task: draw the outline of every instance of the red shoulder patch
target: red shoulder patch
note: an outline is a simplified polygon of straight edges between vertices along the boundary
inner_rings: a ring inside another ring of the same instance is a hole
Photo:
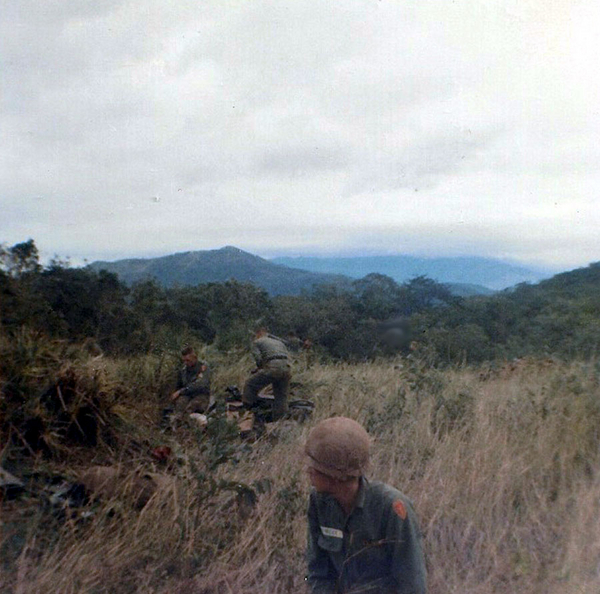
[[[407,516],[407,511],[405,506],[402,501],[398,500],[393,503],[393,509],[396,514],[403,520],[405,520]]]

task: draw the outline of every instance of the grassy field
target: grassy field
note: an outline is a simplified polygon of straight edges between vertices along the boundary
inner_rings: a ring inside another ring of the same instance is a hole
[[[33,455],[5,425],[1,453],[3,465],[31,480],[31,493],[0,503],[0,591],[21,594],[179,593],[184,594],[267,594],[304,592],[305,509],[308,490],[301,452],[306,433],[317,420],[333,415],[347,415],[363,423],[373,437],[372,477],[394,485],[413,499],[423,531],[431,594],[541,594],[599,593],[600,589],[600,390],[596,363],[527,360],[496,367],[435,370],[418,360],[397,360],[355,365],[313,365],[309,370],[296,369],[293,391],[296,397],[311,397],[317,405],[313,419],[304,424],[286,420],[272,425],[256,442],[242,442],[228,423],[214,418],[205,432],[186,424],[173,433],[159,431],[160,412],[175,360],[153,357],[116,361],[55,345],[44,350],[23,338],[20,355],[3,368],[2,386],[14,386],[18,372],[21,393],[34,394],[71,377],[74,397],[64,408],[93,403],[99,419],[97,446],[68,443],[46,423],[46,455]],[[143,508],[127,492],[71,510],[49,505],[39,491],[40,478],[58,475],[74,480],[92,464],[119,466],[128,483],[144,472],[160,473],[169,479]],[[242,384],[251,361],[233,354],[229,357],[213,355],[215,393],[223,398],[225,385]],[[29,414],[50,415],[47,404],[33,399],[18,405]],[[155,461],[150,453],[156,446],[169,446],[172,453],[166,462]],[[14,403],[2,410],[6,418],[19,419]]]

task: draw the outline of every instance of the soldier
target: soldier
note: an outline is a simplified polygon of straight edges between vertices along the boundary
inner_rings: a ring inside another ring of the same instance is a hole
[[[295,355],[299,353],[302,346],[303,342],[296,334],[294,331],[289,331],[286,337],[285,341],[284,341],[289,351]]]
[[[281,418],[287,410],[287,401],[291,372],[288,350],[282,340],[267,333],[267,328],[261,327],[256,331],[251,351],[256,363],[256,368],[252,371],[252,375],[246,382],[243,392],[242,400],[248,407],[252,407],[257,401],[259,391],[270,383],[273,387],[274,398],[273,411],[273,420]]]
[[[308,370],[314,362],[313,343],[311,339],[307,337],[304,340],[302,344],[302,348],[304,363],[304,369]]]
[[[305,446],[309,478],[313,487],[310,497],[308,513],[308,582],[313,593],[327,594],[360,592],[366,594],[424,594],[426,590],[426,574],[417,519],[410,500],[396,489],[380,482],[370,482],[363,476],[369,461],[369,437],[362,426],[349,418],[335,417],[320,422],[310,433]]]
[[[207,365],[204,361],[199,361],[197,355],[192,347],[186,347],[181,351],[183,367],[179,370],[176,387],[176,391],[171,394],[171,401],[175,401],[175,408],[180,412],[186,411],[191,413],[196,412],[204,412],[208,409],[210,402],[210,373]]]

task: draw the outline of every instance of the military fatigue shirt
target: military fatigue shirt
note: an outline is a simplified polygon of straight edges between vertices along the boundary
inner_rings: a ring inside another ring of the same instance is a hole
[[[180,396],[185,396],[191,399],[200,395],[208,395],[210,392],[210,375],[208,367],[203,373],[202,368],[206,363],[198,360],[193,366],[189,367],[185,365],[179,371],[177,382],[176,389],[180,390]]]
[[[290,336],[285,339],[284,343],[290,352],[294,353],[298,353],[303,345],[303,341],[298,337],[294,336]]]
[[[285,361],[288,359],[288,351],[284,343],[276,337],[271,335],[266,335],[254,340],[251,347],[251,351],[256,363],[257,367],[261,368],[271,361],[276,361],[280,360]]]
[[[417,520],[410,500],[396,489],[379,482],[370,482],[362,478],[354,510],[347,516],[337,501],[330,495],[311,492],[308,513],[308,581],[314,593],[324,594],[360,592],[364,594],[424,594],[426,590],[426,573]]]

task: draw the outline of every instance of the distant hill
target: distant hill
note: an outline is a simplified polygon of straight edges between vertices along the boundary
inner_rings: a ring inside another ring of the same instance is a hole
[[[322,284],[336,284],[347,286],[351,283],[351,279],[340,275],[306,271],[271,262],[231,246],[215,250],[184,252],[162,257],[143,259],[125,259],[112,262],[98,261],[91,263],[88,267],[94,270],[105,270],[117,274],[120,279],[127,284],[132,284],[140,280],[153,279],[166,287],[192,285],[213,282],[223,282],[233,279],[243,282],[250,282],[265,289],[270,295],[291,294],[300,294],[302,290],[310,290],[315,286]]]
[[[457,361],[479,361],[495,357],[506,359],[549,355],[568,358],[579,358],[596,360],[600,349],[600,261],[586,267],[558,274],[536,284],[522,283],[489,297],[483,297],[473,300],[463,300],[459,305],[427,311],[422,320],[422,331],[435,328],[428,335],[429,347]]]
[[[487,296],[492,295],[497,292],[484,286],[465,283],[441,283],[445,285],[452,294],[458,297]]]
[[[552,297],[559,297],[563,299],[580,298],[584,296],[595,301],[596,305],[599,301],[598,298],[600,287],[600,262],[594,262],[585,267],[558,274],[549,279],[539,282],[538,291]]]
[[[536,282],[552,275],[546,271],[514,265],[499,260],[477,257],[422,258],[402,255],[393,256],[347,257],[281,257],[270,260],[274,263],[315,272],[346,275],[352,278],[361,278],[370,273],[374,272],[387,275],[399,283],[403,283],[417,276],[424,275],[440,283],[449,284],[472,285],[473,291],[485,294],[486,289],[500,290],[524,282]]]
[[[400,270],[400,265],[396,260],[419,260],[409,257],[359,258],[282,258],[267,260],[232,246],[227,246],[221,249],[178,253],[162,257],[141,259],[126,259],[114,261],[95,261],[88,266],[94,270],[105,270],[117,274],[124,283],[129,284],[152,278],[165,287],[194,285],[212,282],[223,282],[233,279],[243,282],[250,282],[265,289],[270,295],[297,294],[323,284],[335,284],[342,287],[348,287],[354,279],[363,277],[373,272],[386,274],[401,284],[421,274],[447,285],[453,294],[464,297],[491,294],[495,292],[487,286],[470,282],[469,268],[461,258],[461,264],[452,265],[462,270],[462,276],[455,270],[454,275],[434,276],[415,263]],[[513,272],[512,279],[517,279],[514,284],[531,278],[524,273],[519,275]],[[329,268],[339,270],[339,272],[328,272]],[[430,263],[454,259],[439,259]],[[507,279],[506,268],[500,268],[504,273]],[[300,264],[305,264],[308,269],[302,269]]]

